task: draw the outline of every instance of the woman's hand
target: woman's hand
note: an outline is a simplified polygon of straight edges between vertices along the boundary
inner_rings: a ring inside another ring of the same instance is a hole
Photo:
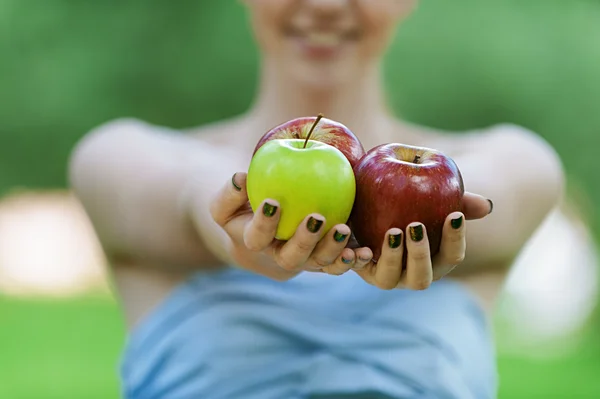
[[[466,249],[466,226],[464,221],[484,218],[493,211],[493,203],[481,196],[470,193],[464,193],[462,212],[454,212],[447,217],[443,228],[440,252],[431,258],[429,243],[425,226],[418,222],[411,223],[404,232],[397,228],[392,228],[387,232],[380,258],[375,262],[371,261],[356,271],[366,282],[383,289],[406,288],[404,289],[422,290],[428,288],[432,282],[442,278],[463,262]],[[365,249],[358,249],[356,253],[360,256],[368,256],[370,251]],[[403,257],[406,250],[406,268],[403,269]]]
[[[243,267],[277,279],[288,279],[303,271],[317,271],[339,276],[354,267],[363,267],[372,259],[356,260],[354,249],[346,248],[351,233],[350,228],[344,224],[336,225],[320,239],[322,229],[325,224],[325,218],[318,214],[307,215],[303,222],[299,225],[293,237],[286,242],[275,239],[280,213],[279,204],[274,200],[267,199],[259,207],[260,211],[253,213],[249,205],[246,189],[246,173],[237,173],[220,191],[211,203],[210,211],[215,222],[225,230],[231,240],[230,252],[236,262]]]

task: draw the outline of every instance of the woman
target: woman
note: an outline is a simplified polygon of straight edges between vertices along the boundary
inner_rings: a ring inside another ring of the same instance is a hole
[[[413,126],[396,120],[387,110],[381,80],[381,59],[399,21],[409,15],[417,0],[246,0],[262,55],[260,84],[254,104],[245,115],[193,130],[185,135],[135,120],[120,120],[106,124],[88,135],[75,149],[71,164],[71,181],[113,263],[115,283],[130,330],[122,368],[123,392],[127,398],[282,398],[494,398],[497,387],[493,345],[484,310],[500,289],[499,284],[517,253],[561,197],[562,167],[553,150],[535,135],[519,127],[503,125],[459,135]],[[467,191],[463,210],[447,216],[440,254],[430,258],[426,234],[414,234],[424,227],[417,220],[404,232],[394,228],[387,233],[380,260],[372,262],[372,249],[348,246],[351,231],[347,225],[336,225],[319,241],[322,215],[309,214],[288,243],[273,242],[280,210],[277,201],[266,200],[266,211],[253,214],[246,209],[245,175],[256,141],[270,128],[287,120],[321,113],[352,128],[367,149],[389,141],[438,148],[454,158],[462,172]],[[400,260],[406,250],[409,264],[403,273]],[[388,236],[399,237],[403,245],[397,245]],[[438,281],[460,263],[448,278]]]

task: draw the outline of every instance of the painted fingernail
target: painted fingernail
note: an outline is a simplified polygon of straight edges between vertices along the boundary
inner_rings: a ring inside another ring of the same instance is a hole
[[[423,227],[424,226],[419,224],[419,225],[409,227],[409,230],[412,241],[418,242],[422,241],[424,237]]]
[[[462,215],[459,217],[451,220],[451,224],[452,228],[457,230],[458,229],[462,226],[463,222],[463,217]]]
[[[488,199],[488,201],[490,205],[490,209],[488,213],[489,214],[491,214],[494,208],[494,204],[492,200]]]
[[[338,231],[337,230],[333,237],[336,242],[343,242],[346,238],[349,235],[347,234],[343,234]]]
[[[390,248],[394,249],[399,247],[401,243],[401,239],[402,235],[401,233],[397,234],[390,234],[388,238],[388,243]]]
[[[233,186],[237,191],[241,191],[242,190],[241,186],[240,186],[236,183],[235,178],[237,174],[236,172],[232,177],[231,180]]]
[[[278,207],[267,202],[263,205],[263,214],[267,217],[272,217],[276,212]]]
[[[311,233],[315,233],[319,231],[322,226],[323,222],[323,220],[315,219],[317,218],[310,217],[307,223],[307,228]]]
[[[346,259],[346,258],[342,256],[342,262],[345,264],[349,264],[353,261],[350,259]]]

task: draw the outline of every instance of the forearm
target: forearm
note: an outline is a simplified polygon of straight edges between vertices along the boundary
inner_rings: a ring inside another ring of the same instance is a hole
[[[181,135],[151,131],[147,125],[136,121],[116,121],[97,129],[82,140],[73,153],[70,166],[70,176],[72,187],[82,202],[95,228],[105,250],[109,256],[136,259],[148,264],[179,266],[201,265],[216,261],[215,255],[204,242],[192,224],[181,211],[181,196],[191,179],[202,175],[213,176],[208,171],[215,167],[215,152],[208,150],[201,141]],[[218,229],[205,226],[206,235],[218,235]],[[206,191],[212,191],[211,181],[205,181]]]

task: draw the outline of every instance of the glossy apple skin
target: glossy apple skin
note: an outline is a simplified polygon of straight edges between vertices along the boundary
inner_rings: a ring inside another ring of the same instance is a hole
[[[365,154],[362,144],[352,131],[342,124],[326,118],[322,118],[314,130],[310,139],[328,144],[340,150],[354,167]],[[276,127],[264,134],[255,147],[254,153],[268,141],[278,139],[306,139],[307,136],[317,117],[303,117],[291,120]]]
[[[305,140],[270,140],[256,152],[249,167],[246,186],[250,203],[254,212],[260,212],[259,205],[266,199],[273,199],[279,202],[281,209],[281,215],[275,239],[288,240],[294,235],[298,227],[309,214],[318,213],[327,219],[320,231],[322,236],[337,224],[347,223],[354,203],[356,185],[352,167],[346,157],[335,147],[321,142],[309,140],[306,148],[302,148]]]
[[[355,202],[351,217],[351,226],[359,244],[369,247],[373,252],[375,261],[379,258],[386,233],[390,228],[399,228],[406,232],[407,225],[413,222],[422,222],[426,227],[432,256],[439,252],[443,225],[448,215],[453,212],[460,211],[464,188],[462,176],[454,161],[440,152],[430,149],[392,143],[378,146],[369,151],[354,169],[357,187]],[[418,154],[420,158],[417,164],[412,162]]]

